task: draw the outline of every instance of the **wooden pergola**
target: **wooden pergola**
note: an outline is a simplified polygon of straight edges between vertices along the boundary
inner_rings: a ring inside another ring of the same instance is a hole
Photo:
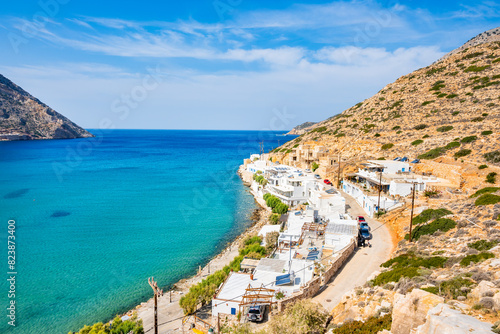
[[[303,236],[305,232],[316,232],[317,235],[321,235],[324,234],[326,227],[326,225],[324,224],[309,222],[311,223],[305,223],[302,228],[302,234]]]
[[[241,307],[257,305],[263,305],[263,304],[271,306],[273,303],[272,299],[274,295],[275,291],[274,289],[269,289],[264,287],[264,284],[257,288],[254,288],[249,284],[245,290],[245,294],[243,295],[241,303],[239,305],[239,310],[241,313]]]

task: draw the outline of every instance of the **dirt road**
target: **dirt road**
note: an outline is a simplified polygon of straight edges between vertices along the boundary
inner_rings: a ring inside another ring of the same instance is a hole
[[[349,195],[342,193],[346,200],[346,204],[349,206],[348,213],[351,217],[364,216],[372,230],[373,237],[371,241],[372,247],[358,248],[347,263],[338,272],[327,285],[323,291],[313,298],[313,301],[320,303],[329,312],[340,302],[342,297],[346,292],[364,284],[369,276],[379,268],[380,264],[389,259],[392,248],[391,236],[387,227],[382,225],[376,220],[368,217],[359,204]]]

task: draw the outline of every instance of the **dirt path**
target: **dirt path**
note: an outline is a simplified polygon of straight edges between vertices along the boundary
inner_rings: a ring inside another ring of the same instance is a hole
[[[342,192],[342,194],[346,199],[346,203],[350,208],[348,211],[349,215],[354,218],[360,215],[365,217],[368,222],[373,234],[372,247],[358,248],[349,260],[330,281],[322,292],[313,298],[313,301],[320,303],[324,308],[330,312],[340,301],[342,297],[346,292],[364,284],[369,276],[379,268],[380,264],[389,259],[393,247],[391,237],[388,228],[380,223],[376,219],[369,218],[354,198]]]

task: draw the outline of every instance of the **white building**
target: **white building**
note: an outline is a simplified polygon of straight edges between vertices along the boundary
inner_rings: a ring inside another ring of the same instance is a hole
[[[280,233],[278,240],[278,247],[286,247],[288,248],[290,244],[295,245],[301,243],[303,236],[303,226],[307,223],[314,223],[317,217],[317,213],[313,208],[308,207],[306,211],[299,211],[291,212],[288,216],[288,218],[284,232]]]
[[[262,287],[283,293],[285,297],[289,296],[296,292],[300,291],[301,286],[312,279],[314,271],[313,261],[298,259],[292,259],[291,263],[288,259],[279,259],[265,258],[260,260],[253,274],[241,273],[232,272],[216,293],[215,297],[212,301],[212,315],[216,316],[219,314],[237,315],[240,310],[240,304],[243,300],[247,287],[256,288]],[[263,299],[261,300],[257,299],[255,303],[264,303],[269,300]]]
[[[284,203],[290,206],[293,206],[304,203],[308,201],[310,191],[318,188],[320,184],[313,174],[303,174],[302,171],[289,169],[286,173],[272,173],[267,177],[268,183],[266,189],[269,193],[279,198]]]
[[[311,189],[309,193],[309,204],[318,210],[318,214],[322,216],[327,214],[336,212],[341,213],[345,213],[346,209],[346,203],[345,199],[339,192],[334,189],[323,190],[323,187],[316,189]]]
[[[325,230],[325,248],[330,248],[335,251],[339,251],[349,245],[351,241],[356,239],[358,234],[358,224],[357,220],[347,219],[331,219],[327,226]]]
[[[356,184],[346,181],[342,181],[342,187],[343,191],[353,197],[369,216],[373,217],[378,210],[378,195],[374,195],[370,196],[364,192],[360,185]],[[397,200],[389,198],[381,194],[380,199],[380,209],[387,211],[393,210],[401,205]]]

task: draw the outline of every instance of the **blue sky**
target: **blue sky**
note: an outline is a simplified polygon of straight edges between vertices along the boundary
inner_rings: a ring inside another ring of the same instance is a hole
[[[3,2],[0,17],[0,72],[61,113],[86,128],[112,127],[116,128],[205,129],[288,129],[305,121],[319,121],[338,113],[373,94],[400,76],[431,63],[477,34],[500,25],[500,4],[490,1],[304,1],[300,2],[248,0],[160,1],[31,0]]]

